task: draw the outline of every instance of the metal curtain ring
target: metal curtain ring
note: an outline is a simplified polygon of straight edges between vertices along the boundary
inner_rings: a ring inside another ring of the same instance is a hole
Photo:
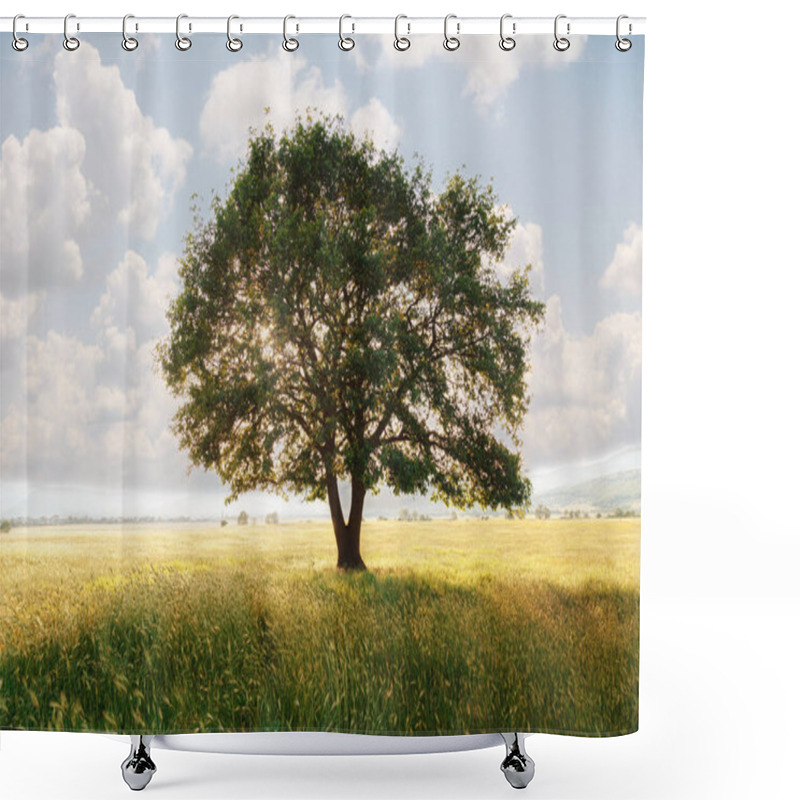
[[[237,52],[242,49],[243,43],[241,39],[233,37],[231,33],[231,21],[240,18],[236,15],[232,15],[228,17],[227,26],[227,36],[226,47],[231,52]]]
[[[353,19],[349,14],[343,14],[339,20],[339,39],[338,46],[343,51],[349,51],[353,49],[355,45],[354,39],[350,37],[345,37],[343,33],[343,23],[345,19]],[[351,31],[354,31],[354,26],[351,22]]]
[[[512,18],[512,14],[503,14],[500,20],[500,38],[499,47],[505,51],[510,51],[514,49],[516,45],[516,40],[513,38],[504,34],[504,24],[506,19]],[[512,26],[512,31],[515,32],[515,22]]]
[[[411,42],[409,38],[399,36],[399,23],[400,19],[407,19],[406,15],[402,14],[396,16],[394,30],[395,39],[394,44],[395,49],[399,51],[404,51],[409,49],[411,45]],[[410,34],[410,25],[407,25],[408,31]]]
[[[299,45],[299,41],[295,38],[288,37],[287,28],[288,30],[288,21],[296,18],[292,15],[288,15],[284,18],[283,31],[283,39],[282,46],[285,51],[292,52],[298,49]]]
[[[188,14],[179,14],[176,19],[176,40],[175,44],[176,48],[182,51],[186,51],[192,46],[192,42],[190,38],[182,36],[180,30],[180,23],[182,19],[188,18]]]
[[[16,51],[21,52],[27,49],[29,45],[28,40],[17,35],[17,20],[25,18],[24,15],[18,14],[13,18],[12,29],[13,38],[12,41],[12,46]]]
[[[456,19],[456,14],[448,14],[444,20],[444,36],[443,45],[445,49],[451,52],[457,50],[460,46],[460,40],[455,36],[452,37],[448,35],[448,23],[450,19]],[[460,32],[460,23],[457,23],[457,33]]]
[[[617,18],[616,27],[616,36],[617,40],[615,44],[616,49],[621,52],[626,52],[631,49],[632,45],[631,40],[620,36],[620,22],[624,19],[628,19],[628,15],[621,15]],[[629,24],[629,33],[631,29]]]
[[[570,46],[570,42],[568,38],[559,36],[558,29],[558,23],[560,19],[567,19],[566,15],[560,14],[555,17],[554,26],[554,37],[555,37],[553,45],[555,49],[561,52],[566,51]],[[570,31],[570,24],[567,22],[567,35]]]
[[[75,18],[76,14],[67,14],[64,19],[64,36],[63,47],[70,52],[77,50],[80,45],[80,41],[75,37],[68,36],[68,22],[70,18]]]
[[[135,17],[131,14],[127,14],[123,17],[122,26],[122,40],[121,45],[124,50],[131,52],[137,49],[139,43],[137,39],[133,37],[129,37],[127,34],[127,20]]]

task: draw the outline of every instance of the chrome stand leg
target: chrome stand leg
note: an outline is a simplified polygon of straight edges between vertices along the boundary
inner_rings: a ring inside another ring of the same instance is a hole
[[[518,733],[502,733],[506,748],[506,757],[501,764],[501,770],[512,787],[518,789],[524,789],[534,777],[535,766],[533,761],[525,751],[523,735]]]
[[[123,779],[132,790],[139,791],[147,786],[156,770],[156,766],[150,755],[150,745],[154,736],[131,735],[131,750],[129,755],[121,765]]]

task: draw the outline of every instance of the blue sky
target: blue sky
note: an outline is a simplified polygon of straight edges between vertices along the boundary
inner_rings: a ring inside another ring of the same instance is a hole
[[[276,37],[246,37],[242,52],[230,54],[219,37],[197,36],[189,52],[177,52],[169,35],[145,35],[135,54],[122,51],[117,34],[86,35],[77,53],[64,52],[59,37],[32,37],[28,52],[15,54],[6,36],[0,40],[1,339],[0,344],[0,513],[6,516],[64,513],[216,513],[224,493],[215,477],[186,471],[187,462],[167,430],[173,405],[149,365],[152,343],[166,332],[163,314],[167,297],[177,290],[175,263],[191,223],[190,196],[197,192],[204,211],[213,191],[222,193],[247,139],[247,125],[260,122],[263,105],[270,105],[278,128],[309,104],[343,114],[356,130],[371,130],[378,143],[397,148],[410,164],[418,152],[433,170],[435,187],[456,168],[492,181],[499,200],[520,222],[505,264],[534,263],[535,294],[548,304],[545,328],[533,345],[532,406],[523,437],[523,454],[536,484],[567,483],[592,471],[608,471],[637,462],[641,408],[641,134],[644,39],[638,36],[630,53],[617,53],[611,36],[575,37],[568,53],[554,52],[550,37],[522,37],[513,53],[501,52],[494,37],[465,37],[459,51],[446,53],[438,36],[413,36],[411,51],[397,54],[386,36],[360,36],[353,52],[341,53],[333,36],[305,36],[297,53],[283,53]],[[248,499],[253,509],[271,509],[274,499]],[[381,497],[372,499],[372,513],[380,513]]]

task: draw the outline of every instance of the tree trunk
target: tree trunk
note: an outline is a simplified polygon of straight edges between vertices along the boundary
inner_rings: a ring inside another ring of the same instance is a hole
[[[349,519],[345,522],[340,501],[337,482],[335,476],[329,474],[326,478],[326,485],[330,510],[338,551],[337,567],[346,571],[355,570],[365,570],[366,566],[360,554],[360,536],[365,490],[362,482],[353,479],[352,486],[352,495]]]

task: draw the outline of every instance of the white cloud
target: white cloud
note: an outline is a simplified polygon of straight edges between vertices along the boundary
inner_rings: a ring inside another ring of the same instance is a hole
[[[604,454],[638,440],[641,415],[641,313],[615,313],[601,320],[590,334],[573,334],[566,330],[563,322],[561,297],[553,295],[547,300],[544,322],[532,336],[530,347],[531,368],[528,379],[532,400],[522,431],[522,449],[529,468],[570,462]],[[514,269],[531,263],[530,281],[534,297],[543,297],[545,286],[542,228],[534,222],[518,223],[513,232],[504,260],[495,266],[499,277],[505,281]],[[506,219],[513,218],[513,210],[506,204],[495,209]]]
[[[187,141],[173,137],[167,129],[157,127],[151,118],[144,115],[139,107],[134,92],[126,88],[116,65],[104,66],[96,49],[86,42],[73,53],[60,52],[55,59],[54,79],[57,99],[57,113],[60,124],[80,132],[85,140],[86,148],[82,171],[88,180],[101,194],[107,210],[135,236],[153,237],[163,214],[169,207],[175,192],[183,183],[192,149]]]
[[[126,225],[129,235],[152,237],[177,188],[182,184],[191,147],[143,115],[132,92],[124,87],[117,66],[102,66],[97,50],[85,42],[77,52],[56,54],[54,73],[59,124],[45,131],[32,129],[21,142],[14,134],[4,140],[0,154],[0,262],[3,292],[7,300],[77,281],[86,269],[80,243],[92,232],[105,232],[115,220]]]
[[[541,226],[532,222],[524,223],[518,222],[511,235],[508,248],[504,258],[496,267],[497,274],[503,280],[507,280],[513,271],[528,264],[532,267],[529,277],[532,293],[535,297],[541,297],[544,292],[544,272],[542,230]],[[495,209],[504,219],[512,219],[514,215],[512,209],[507,203]]]
[[[346,95],[340,80],[327,85],[318,67],[309,67],[302,55],[294,54],[290,59],[279,55],[271,58],[240,62],[216,73],[200,117],[200,133],[205,147],[221,160],[235,158],[243,153],[251,126],[260,130],[269,119],[278,134],[293,124],[297,111],[304,112],[308,106],[330,114],[345,114],[347,107]],[[269,118],[265,114],[266,106],[270,109]]]
[[[606,269],[600,283],[603,288],[613,289],[625,297],[640,297],[642,289],[642,227],[632,221],[624,232],[622,241],[617,245],[612,261]]]
[[[131,330],[135,343],[165,333],[165,314],[170,297],[177,291],[175,255],[166,254],[161,257],[155,270],[151,273],[144,259],[137,253],[129,250],[114,270],[107,276],[105,290],[92,315],[92,325],[106,336],[115,338],[121,333],[127,336]]]
[[[486,113],[497,100],[504,96],[508,89],[518,78],[525,61],[513,52],[505,53],[500,50],[495,37],[476,36],[474,43],[471,36],[468,46],[474,55],[467,68],[466,80],[461,95],[471,98],[480,113]]]
[[[9,299],[0,294],[0,339],[18,338],[25,335],[30,321],[36,311],[41,299],[41,294],[28,294],[16,299]]]
[[[71,337],[50,331],[44,339],[28,336],[24,365],[25,375],[23,402],[11,404],[2,421],[0,433],[3,443],[1,460],[4,479],[16,474],[53,470],[54,478],[72,474],[80,467],[82,455],[93,456],[97,444],[91,424],[95,416],[96,393],[95,372],[104,354],[97,345],[86,345]]]
[[[176,288],[174,255],[164,255],[152,270],[137,253],[130,251],[107,277],[104,292],[91,317],[96,339],[88,343],[72,335],[51,330],[43,337],[29,335],[25,343],[25,356],[19,364],[20,395],[6,407],[0,431],[3,443],[0,467],[5,480],[25,476],[31,480],[68,480],[98,484],[124,481],[130,484],[171,484],[182,477],[186,464],[168,427],[176,405],[154,368],[154,345],[167,328],[164,312],[168,297]]]
[[[561,298],[554,294],[548,300],[543,328],[532,338],[531,351],[532,368],[530,382],[533,398],[525,425],[525,452],[529,465],[567,461],[604,453],[638,440],[641,421],[641,313],[616,313],[602,319],[589,335],[573,335],[563,328]]]
[[[3,199],[0,209],[0,263],[3,291],[11,297],[40,289],[47,285],[60,285],[74,281],[82,275],[83,265],[79,247],[75,239],[90,214],[89,187],[81,171],[86,149],[84,137],[74,129],[59,126],[46,131],[31,130],[21,142],[12,134],[3,142],[0,160],[0,195]]]
[[[463,95],[472,98],[478,111],[485,114],[498,100],[504,97],[509,88],[519,77],[523,66],[542,66],[548,68],[559,68],[579,59],[586,43],[587,36],[571,36],[571,47],[562,53],[555,50],[552,37],[540,35],[520,38],[515,49],[509,52],[502,52],[498,45],[499,38],[487,36],[466,37],[461,49],[468,43],[470,58]]]
[[[390,151],[394,150],[400,141],[401,129],[385,106],[376,98],[371,98],[366,104],[354,112],[351,119],[351,128],[356,135],[362,136],[366,133],[370,134],[375,144],[378,148]]]
[[[221,161],[229,160],[243,155],[251,129],[260,130],[269,121],[278,135],[293,125],[298,115],[311,109],[323,114],[348,116],[348,98],[339,79],[327,84],[320,69],[309,65],[303,57],[296,54],[289,60],[280,53],[270,58],[241,62],[216,73],[200,117],[200,134],[205,148]],[[400,141],[401,128],[389,111],[377,98],[371,98],[368,102],[353,112],[350,118],[351,129],[359,136],[369,132],[378,148],[393,150]]]
[[[565,329],[562,314],[562,300],[557,294],[547,300],[544,322],[532,336],[530,347],[531,369],[527,378],[532,399],[522,430],[522,449],[529,468],[570,462],[604,454],[639,440],[641,416],[641,313],[614,313],[600,320],[590,334],[573,334]],[[535,298],[544,295],[545,275],[541,226],[531,222],[517,223],[503,262],[496,267],[501,280],[507,279],[513,269],[526,264],[532,264],[531,285]],[[495,209],[507,219],[514,218],[511,208],[506,204]]]
[[[509,52],[501,51],[498,45],[499,37],[492,35],[473,35],[461,37],[461,46],[455,51],[446,51],[443,46],[443,36],[426,35],[411,38],[412,46],[407,51],[399,52],[393,47],[393,38],[383,37],[381,44],[381,58],[391,63],[393,68],[421,68],[432,60],[449,62],[461,67],[464,73],[463,96],[471,98],[480,113],[485,113],[499,100],[504,97],[508,89],[518,78],[524,66],[552,68],[558,68],[579,59],[587,41],[587,36],[570,36],[571,47],[562,53],[555,50],[552,36],[544,35],[520,37],[514,50]]]

